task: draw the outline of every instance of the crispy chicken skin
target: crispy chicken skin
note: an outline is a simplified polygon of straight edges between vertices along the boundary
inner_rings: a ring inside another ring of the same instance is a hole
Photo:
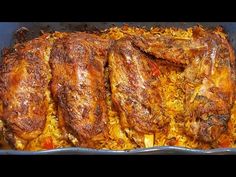
[[[206,142],[211,142],[217,139],[223,133],[227,130],[227,124],[230,118],[230,111],[234,102],[235,88],[235,60],[233,50],[226,39],[215,33],[211,32],[207,32],[201,29],[195,29],[194,34],[207,45],[207,51],[199,58],[195,57],[190,65],[186,68],[184,73],[185,77],[186,106],[186,111],[185,115],[186,119],[186,125],[191,125],[185,130],[192,136]]]
[[[153,133],[161,128],[169,122],[168,118],[164,117],[162,112],[161,105],[161,98],[158,91],[158,76],[159,72],[158,68],[155,64],[155,60],[154,62],[138,49],[133,46],[131,39],[125,38],[127,39],[120,39],[113,45],[109,54],[109,60],[110,78],[112,97],[113,102],[120,114],[121,124],[123,128],[128,128],[133,129],[141,133]]]
[[[158,59],[164,59],[172,62],[177,64],[186,65],[194,58],[199,55],[200,55],[206,51],[206,47],[201,41],[197,40],[193,41],[194,40],[190,38],[184,39],[179,38],[175,38],[172,36],[165,36],[159,35],[161,36],[150,35],[152,36],[146,37],[134,36],[133,40],[135,45],[145,52],[155,56]]]
[[[234,76],[235,60],[233,51],[225,36],[219,29],[215,31],[207,31],[200,27],[195,27],[192,32],[192,38],[184,39],[167,36],[152,36],[148,38],[138,37],[134,37],[134,44],[144,51],[158,58],[165,59],[181,65],[185,65],[185,69],[183,75],[185,79],[183,84],[185,93],[185,111],[186,133],[196,139],[206,142],[211,142],[216,140],[221,134],[227,130],[227,123],[230,117],[230,110],[232,106],[234,98],[235,79]]]
[[[27,142],[35,138],[42,133],[45,124],[48,105],[48,102],[45,94],[48,88],[48,84],[50,79],[49,67],[46,56],[48,48],[51,44],[48,40],[48,35],[44,35],[26,43],[17,45],[13,50],[4,56],[0,68],[0,85],[1,115],[1,119],[4,125],[4,133],[6,138],[14,148],[23,149]],[[21,141],[19,144],[16,142]]]
[[[58,104],[58,115],[61,125],[65,130],[67,132],[72,135],[78,140],[73,143],[77,146],[86,147],[96,147],[100,140],[103,140],[106,135],[107,109],[105,100],[106,94],[105,90],[104,71],[104,67],[107,61],[107,54],[110,44],[109,40],[102,39],[94,34],[90,34],[80,32],[76,33],[73,33],[55,42],[51,54],[50,63],[52,70],[52,81],[51,90],[56,103]]]

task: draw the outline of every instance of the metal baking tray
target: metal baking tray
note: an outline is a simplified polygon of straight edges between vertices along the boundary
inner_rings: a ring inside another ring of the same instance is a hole
[[[91,30],[104,29],[113,26],[113,25],[120,26],[127,24],[134,26],[145,27],[159,26],[164,27],[174,27],[187,28],[198,24],[206,27],[210,27],[222,26],[229,37],[229,39],[235,50],[236,48],[236,22],[171,22],[0,22],[0,50],[6,47],[10,47],[14,42],[14,35],[17,29],[20,29],[21,27],[25,27],[29,29],[30,37],[35,37],[39,35],[41,30],[46,32],[53,31],[86,31]],[[163,155],[171,154],[176,155],[228,155],[232,154],[236,155],[236,148],[223,148],[207,150],[193,149],[186,148],[182,147],[168,146],[158,146],[150,148],[143,148],[126,151],[102,150],[98,150],[86,148],[82,148],[76,147],[55,149],[51,150],[39,151],[34,152],[28,151],[4,150],[0,150],[0,155],[67,155],[71,154],[86,155],[135,155],[134,154]]]

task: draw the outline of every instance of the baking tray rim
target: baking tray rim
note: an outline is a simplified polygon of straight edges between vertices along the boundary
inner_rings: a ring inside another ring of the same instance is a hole
[[[140,154],[153,155],[163,155],[167,154],[180,155],[236,155],[236,148],[221,148],[206,150],[196,149],[192,149],[183,147],[173,146],[154,146],[156,147],[146,148],[141,148],[129,150],[118,150],[98,149],[84,148],[76,147],[60,148],[48,150],[34,151],[30,151],[8,150],[0,150],[0,155],[68,155],[72,154],[77,155],[136,155]]]

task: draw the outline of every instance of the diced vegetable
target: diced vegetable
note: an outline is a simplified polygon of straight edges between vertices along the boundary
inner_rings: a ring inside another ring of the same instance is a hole
[[[144,141],[145,147],[153,147],[154,145],[154,135],[153,134],[151,135],[147,134],[145,135],[144,136]]]
[[[51,137],[47,137],[44,141],[43,144],[43,148],[48,149],[53,149],[54,148],[53,141]]]

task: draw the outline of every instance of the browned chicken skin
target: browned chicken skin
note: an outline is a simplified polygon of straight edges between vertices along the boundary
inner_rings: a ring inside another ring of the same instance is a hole
[[[45,35],[39,38],[18,46],[13,49],[15,50],[4,56],[1,64],[0,73],[0,100],[2,101],[1,118],[4,124],[4,132],[5,136],[13,147],[23,149],[27,142],[35,138],[42,133],[45,123],[48,106],[48,102],[46,98],[46,91],[47,91],[50,78],[49,66],[45,55],[50,44],[48,40],[48,36]],[[22,145],[16,143],[16,138],[20,139]]]
[[[120,39],[113,45],[109,54],[109,60],[110,78],[112,97],[113,102],[120,114],[121,125],[124,129],[126,128],[133,129],[141,133],[154,133],[164,126],[169,122],[169,119],[163,115],[161,105],[161,98],[158,91],[158,76],[159,72],[158,68],[155,64],[155,60],[154,62],[138,49],[133,46],[131,39]]]
[[[193,34],[192,38],[186,39],[182,39],[166,36],[153,36],[149,38],[135,37],[134,44],[144,51],[155,56],[157,58],[165,59],[181,65],[186,65],[185,71],[182,73],[185,79],[184,83],[184,90],[186,95],[185,104],[185,111],[186,133],[195,138],[207,142],[211,142],[217,139],[221,134],[227,130],[227,123],[230,117],[230,110],[232,106],[234,98],[234,89],[235,85],[234,72],[235,61],[233,51],[227,40],[224,36],[220,36],[217,32],[207,31],[199,27],[193,28]]]
[[[104,67],[107,61],[107,54],[110,43],[108,40],[102,39],[93,34],[79,33],[72,33],[56,42],[53,47],[50,61],[52,69],[52,87],[51,87],[53,96],[58,104],[58,115],[62,126],[77,139],[76,145],[84,147],[96,147],[96,142],[101,140],[105,141],[104,137],[106,133],[107,111],[105,97]]]

